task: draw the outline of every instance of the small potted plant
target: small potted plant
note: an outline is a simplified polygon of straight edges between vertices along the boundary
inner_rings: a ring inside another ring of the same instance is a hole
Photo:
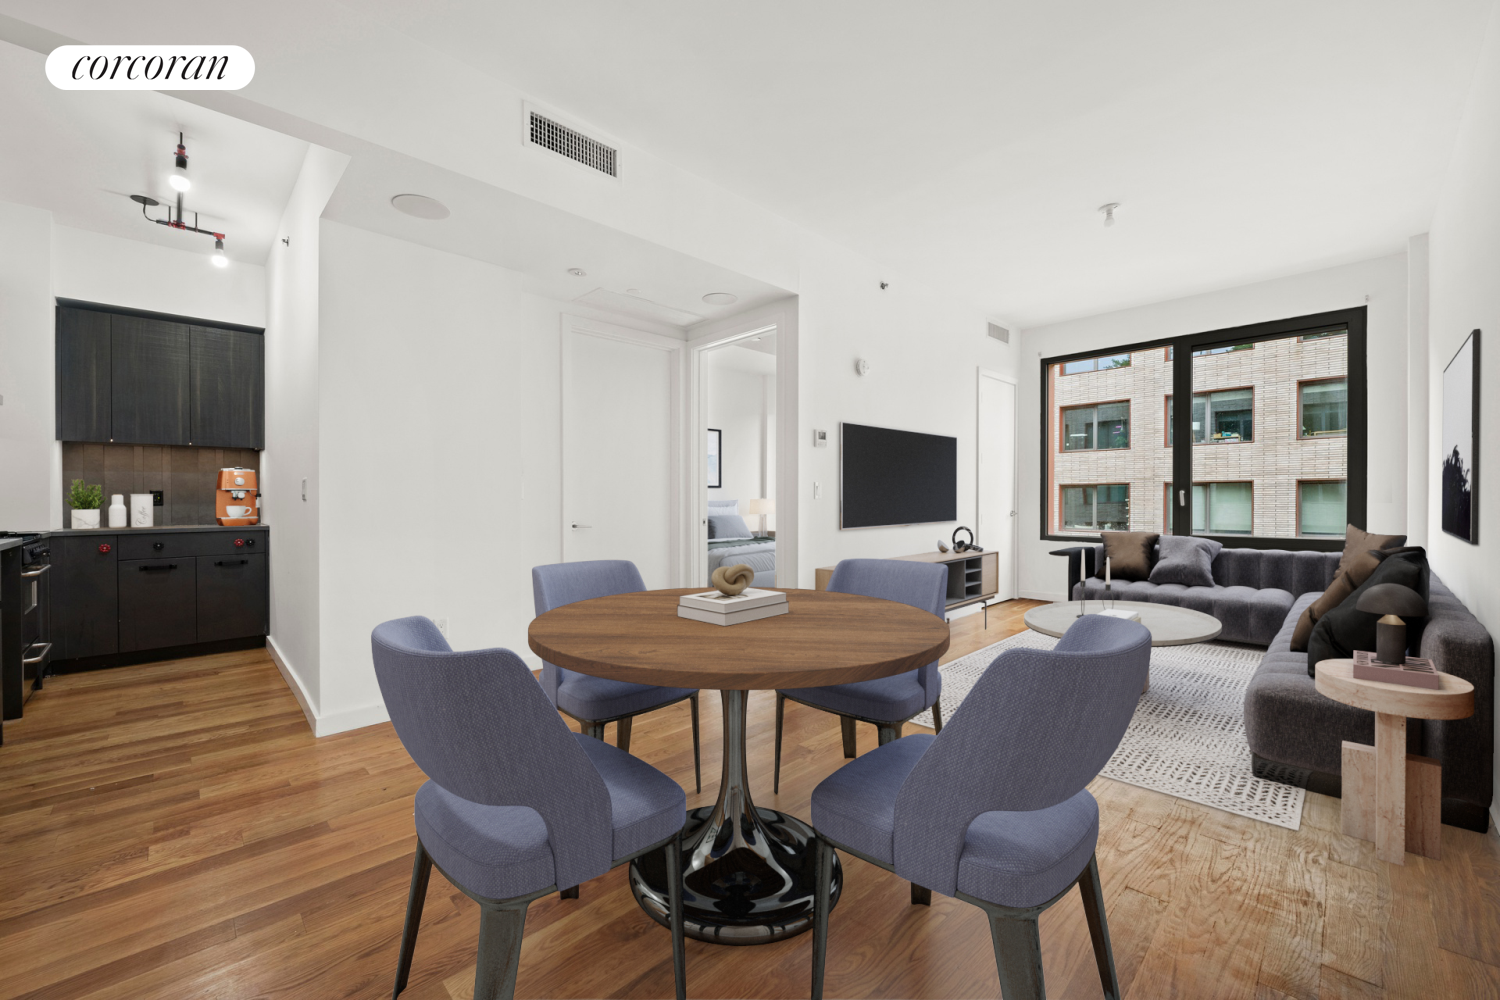
[[[86,485],[82,479],[74,479],[69,492],[69,504],[72,509],[71,518],[71,527],[75,529],[98,528],[100,523],[100,508],[103,497],[102,485],[98,484],[90,486]]]

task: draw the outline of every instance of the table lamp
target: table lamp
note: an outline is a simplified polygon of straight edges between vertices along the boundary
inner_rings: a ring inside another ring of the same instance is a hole
[[[747,499],[745,512],[750,515],[760,515],[760,535],[765,535],[767,531],[767,516],[774,513],[774,500],[766,498]]]
[[[1395,665],[1404,665],[1407,645],[1405,617],[1422,617],[1428,614],[1427,605],[1419,593],[1401,584],[1387,583],[1372,586],[1361,595],[1356,604],[1357,610],[1382,615],[1376,626],[1376,658],[1378,662]]]

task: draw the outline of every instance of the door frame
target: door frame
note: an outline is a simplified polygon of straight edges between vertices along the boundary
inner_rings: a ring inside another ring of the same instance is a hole
[[[776,462],[775,466],[776,542],[776,587],[798,588],[799,492],[798,348],[797,301],[794,296],[722,320],[698,325],[689,331],[687,367],[688,418],[684,438],[688,451],[684,503],[688,513],[684,572],[688,587],[699,585],[707,564],[705,458],[701,434],[707,428],[704,353],[768,331],[776,335]]]
[[[559,557],[567,562],[571,515],[567,509],[568,466],[566,457],[569,441],[568,413],[570,380],[572,373],[570,335],[575,334],[651,348],[667,353],[670,379],[668,434],[669,478],[668,545],[667,562],[669,575],[668,586],[683,586],[685,562],[684,545],[688,527],[683,500],[684,487],[684,373],[687,342],[670,337],[565,312],[561,316],[560,345],[560,385]]]
[[[1016,439],[1016,443],[1012,450],[1012,492],[1010,509],[1013,513],[1008,519],[1011,538],[1010,550],[1011,556],[1009,571],[1013,598],[1019,596],[1019,509],[1017,505],[1019,500],[1020,454],[1018,428],[1020,384],[1016,377],[980,366],[977,370],[976,389],[976,444],[975,482],[976,522],[979,515],[981,499],[980,493],[981,487],[980,463],[982,458],[982,416],[981,395],[984,378],[1008,383],[1012,388],[1012,432]],[[1003,567],[997,567],[997,572],[1004,572]]]

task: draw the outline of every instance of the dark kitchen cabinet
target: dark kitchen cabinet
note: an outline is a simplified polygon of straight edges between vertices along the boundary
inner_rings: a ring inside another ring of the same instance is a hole
[[[119,651],[118,620],[119,616],[116,535],[56,535],[51,538],[51,626],[55,660],[112,654]]]
[[[265,635],[268,630],[268,578],[267,555],[231,555],[197,556],[197,641],[202,642]]]
[[[56,435],[59,440],[82,441],[108,441],[111,436],[111,335],[109,314],[91,310],[58,307],[56,318]]]
[[[197,641],[196,584],[196,567],[194,558],[168,559],[119,560],[119,644],[121,653],[191,644]]]
[[[194,326],[190,330],[190,426],[192,443],[197,446],[262,448],[264,444],[264,335],[247,331]]]
[[[191,444],[189,401],[189,327],[185,324],[131,315],[111,314],[111,440],[122,443],[177,445]]]

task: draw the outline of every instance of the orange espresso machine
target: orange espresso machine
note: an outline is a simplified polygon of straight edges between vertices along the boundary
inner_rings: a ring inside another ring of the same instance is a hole
[[[217,524],[225,526],[258,525],[259,499],[256,470],[244,468],[224,468],[219,471],[216,495],[216,506]]]

